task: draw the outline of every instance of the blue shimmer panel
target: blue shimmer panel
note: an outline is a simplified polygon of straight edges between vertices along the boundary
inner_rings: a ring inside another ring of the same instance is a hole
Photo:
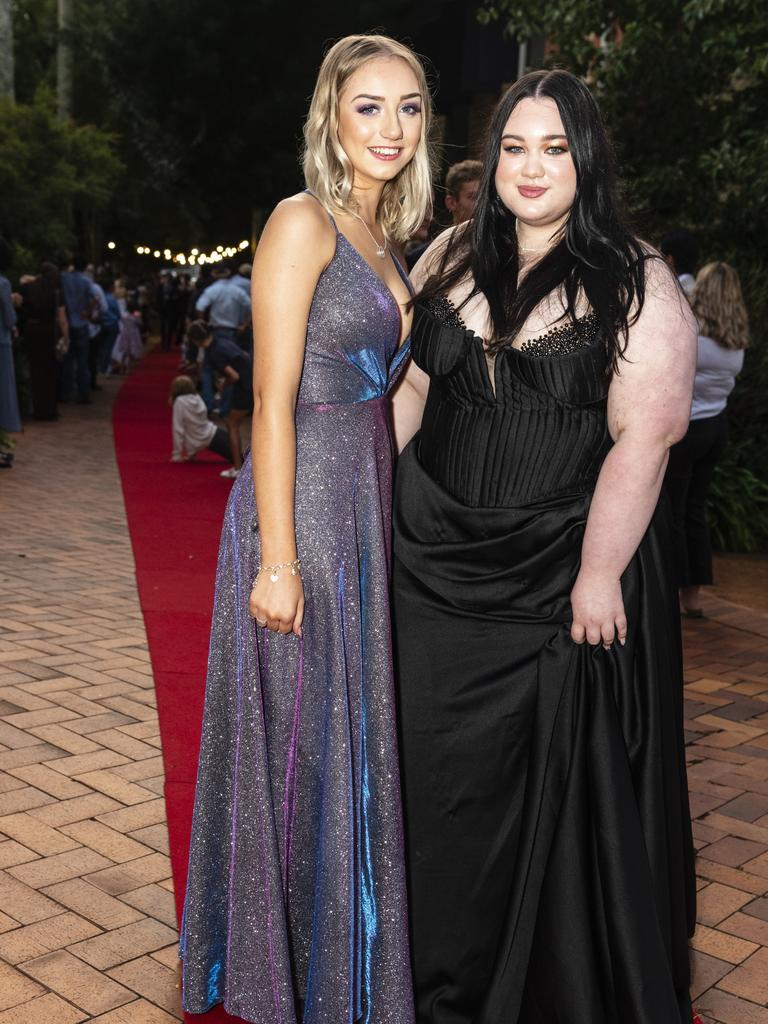
[[[185,1010],[198,1014],[221,1002],[228,1012],[255,1024],[413,1024],[389,607],[392,458],[388,394],[406,365],[409,345],[398,348],[402,319],[394,297],[353,246],[339,233],[335,255],[319,280],[309,316],[305,360],[297,407],[296,530],[307,602],[302,639],[257,630],[248,615],[248,596],[261,553],[249,456],[230,496],[221,540],[187,890],[181,937]]]

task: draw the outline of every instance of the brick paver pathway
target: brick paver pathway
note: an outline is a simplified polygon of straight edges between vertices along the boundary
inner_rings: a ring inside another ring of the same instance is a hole
[[[59,423],[31,423],[18,446],[15,469],[1,471],[0,484],[0,899],[0,1024],[71,1024],[91,1019],[106,1024],[171,1024],[181,1018],[176,987],[177,935],[163,796],[163,773],[152,677],[112,439],[110,409],[119,381],[111,381],[91,406],[65,406]]]
[[[0,581],[0,1024],[69,1024],[92,1019],[107,1024],[163,1024],[180,1018],[175,980],[176,934],[162,795],[162,767],[150,669],[109,423],[111,382],[92,407],[67,407],[58,424],[31,424],[18,448],[17,467],[0,475],[0,513],[3,522]],[[698,855],[700,925],[694,940],[695,996],[705,1021],[723,1024],[768,1024],[768,794],[768,618],[710,598],[708,620],[685,624],[690,788]]]

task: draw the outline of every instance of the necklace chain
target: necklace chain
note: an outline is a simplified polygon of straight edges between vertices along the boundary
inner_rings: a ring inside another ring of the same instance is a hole
[[[385,234],[383,244],[378,242],[361,215],[353,211],[351,211],[356,218],[360,221],[372,240],[376,248],[376,256],[382,259],[386,257],[388,245],[388,240]]]

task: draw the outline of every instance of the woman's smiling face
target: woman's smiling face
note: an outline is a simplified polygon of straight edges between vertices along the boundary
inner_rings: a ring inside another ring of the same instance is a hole
[[[420,142],[422,130],[422,99],[417,78],[406,62],[398,57],[383,57],[368,61],[350,76],[339,98],[339,141],[353,168],[355,185],[364,185],[368,182],[385,182],[394,178],[412,159]]]
[[[574,202],[577,185],[577,175],[558,108],[553,99],[524,98],[515,106],[504,128],[495,180],[496,190],[504,206],[520,221],[533,227],[552,226],[553,232],[564,223]]]

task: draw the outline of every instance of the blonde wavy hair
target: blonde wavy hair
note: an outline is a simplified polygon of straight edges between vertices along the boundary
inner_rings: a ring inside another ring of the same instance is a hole
[[[412,49],[384,35],[350,35],[336,42],[325,55],[317,80],[304,130],[303,170],[306,186],[329,212],[356,212],[356,203],[352,193],[353,168],[339,140],[339,100],[346,83],[355,71],[369,61],[378,58],[398,57],[407,63],[417,78],[422,101],[421,137],[413,159],[384,188],[378,211],[378,218],[385,235],[401,243],[412,236],[432,210],[432,148],[431,143],[432,103],[424,68]]]
[[[737,350],[745,349],[750,343],[748,316],[737,271],[726,262],[710,262],[699,271],[691,300],[691,304],[702,334],[713,339],[724,348]]]

